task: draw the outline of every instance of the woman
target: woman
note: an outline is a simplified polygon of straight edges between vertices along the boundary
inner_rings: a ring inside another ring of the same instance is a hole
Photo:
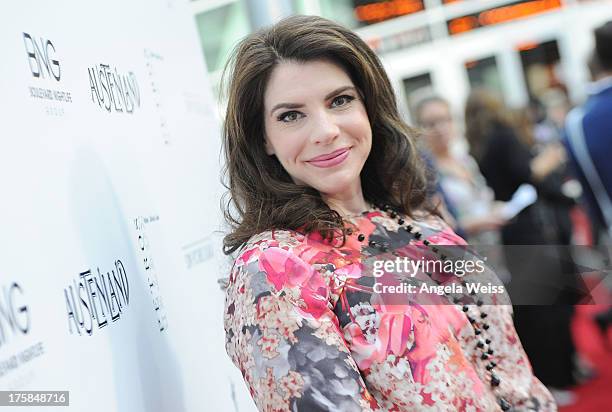
[[[377,293],[376,286],[400,286],[400,282],[455,282],[458,277],[420,271],[408,276],[379,268],[380,259],[437,255],[441,261],[447,258],[435,244],[460,245],[465,244],[439,219],[423,211],[426,183],[410,129],[400,121],[392,88],[378,58],[356,34],[324,18],[298,15],[251,35],[241,42],[233,55],[224,132],[224,145],[231,200],[225,211],[233,230],[224,238],[226,253],[237,252],[227,288],[224,316],[227,352],[240,370],[260,411],[328,411],[501,410],[535,408],[554,411],[555,405],[545,388],[533,376],[527,359],[515,335],[507,305],[423,305],[411,302],[406,294]],[[457,303],[467,302],[467,298],[454,296]]]
[[[516,328],[538,378],[552,390],[557,399],[569,400],[570,394],[561,390],[575,384],[573,360],[575,350],[570,331],[570,322],[578,288],[575,276],[577,270],[573,264],[567,248],[557,245],[568,245],[570,235],[569,218],[562,219],[556,215],[564,211],[564,205],[574,202],[561,193],[557,171],[564,161],[564,154],[561,148],[553,145],[533,157],[521,138],[502,102],[495,96],[485,90],[475,90],[469,96],[466,105],[466,136],[470,144],[471,151],[488,183],[494,191],[497,200],[507,201],[522,183],[530,183],[538,189],[539,201],[525,209],[510,223],[502,228],[502,240],[505,246],[506,263],[513,278],[508,289],[515,305],[514,318]]]
[[[486,244],[490,245],[499,243],[499,229],[506,221],[500,212],[500,205],[494,203],[494,196],[480,172],[474,159],[468,155],[457,155],[452,152],[451,147],[455,138],[455,129],[448,102],[439,96],[429,95],[421,98],[415,106],[415,115],[418,125],[424,130],[424,141],[429,151],[435,159],[435,168],[438,174],[441,187],[456,213],[457,221],[466,234],[466,238],[470,244]]]

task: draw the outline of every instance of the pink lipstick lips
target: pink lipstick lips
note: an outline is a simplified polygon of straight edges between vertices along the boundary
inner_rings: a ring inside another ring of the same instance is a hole
[[[325,168],[334,166],[339,164],[343,162],[348,156],[351,147],[347,147],[334,151],[330,153],[318,156],[308,161],[311,165],[318,167]]]

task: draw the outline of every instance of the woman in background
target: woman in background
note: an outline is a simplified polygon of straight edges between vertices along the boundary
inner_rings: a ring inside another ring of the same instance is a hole
[[[380,287],[399,287],[413,282],[435,286],[466,282],[452,273],[418,270],[410,274],[395,268],[381,268],[379,263],[399,259],[447,260],[441,245],[465,245],[439,217],[427,212],[425,172],[414,144],[413,132],[400,119],[393,90],[378,57],[355,33],[329,20],[312,16],[293,16],[242,40],[231,59],[228,102],[224,130],[224,143],[230,200],[225,213],[233,229],[224,240],[226,254],[236,252],[226,294],[224,317],[227,352],[241,372],[260,411],[310,411],[541,410],[556,410],[554,402],[542,384],[535,378],[513,328],[509,306],[501,304],[503,296],[489,298],[487,306],[475,296],[420,296],[380,291]]]
[[[538,191],[539,201],[519,213],[517,217],[502,228],[502,239],[505,247],[506,263],[512,277],[508,290],[514,303],[514,323],[537,376],[561,399],[570,401],[568,393],[560,390],[575,385],[573,361],[575,350],[570,331],[570,322],[576,297],[576,271],[566,247],[558,247],[569,243],[567,231],[562,229],[550,204],[561,202],[573,202],[561,193],[555,171],[564,163],[564,150],[558,145],[551,145],[536,156],[532,156],[529,149],[518,136],[517,130],[501,100],[487,90],[475,90],[469,95],[465,109],[466,137],[470,145],[470,149],[489,185],[494,191],[497,200],[508,201],[521,184],[528,183],[534,185]]]
[[[435,161],[435,169],[438,175],[440,184],[455,213],[459,225],[465,232],[467,241],[472,245],[479,244],[491,245],[500,243],[498,229],[507,222],[500,213],[501,204],[495,204],[493,191],[487,186],[484,178],[481,174],[475,161],[469,154],[454,154],[451,147],[456,141],[456,133],[449,103],[441,97],[432,94],[421,98],[415,106],[415,114],[417,125],[423,129],[425,144]]]

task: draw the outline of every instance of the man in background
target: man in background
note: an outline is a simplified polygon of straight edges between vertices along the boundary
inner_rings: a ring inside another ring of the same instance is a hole
[[[612,20],[595,30],[595,49],[589,62],[589,67],[593,82],[588,100],[584,105],[573,110],[568,116],[566,123],[566,134],[568,151],[584,190],[584,197],[590,213],[596,239],[608,248],[612,245],[612,92]],[[607,330],[612,321],[612,309],[595,317],[607,347],[611,346],[607,338]]]

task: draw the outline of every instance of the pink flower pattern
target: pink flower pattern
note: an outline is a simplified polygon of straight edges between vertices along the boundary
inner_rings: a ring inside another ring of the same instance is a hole
[[[260,411],[499,411],[498,396],[512,403],[515,411],[555,411],[556,407],[548,391],[535,377],[512,324],[511,306],[500,301],[487,306],[490,339],[495,343],[496,374],[501,378],[502,384],[493,390],[489,383],[490,375],[475,346],[478,341],[465,313],[455,305],[442,303],[435,295],[430,302],[410,301],[406,296],[389,299],[384,294],[372,292],[372,282],[377,280],[389,285],[399,285],[403,274],[387,273],[375,279],[369,270],[373,260],[385,258],[368,246],[368,239],[386,239],[396,254],[414,259],[427,258],[425,240],[437,245],[465,245],[464,241],[439,219],[431,217],[409,222],[425,235],[419,241],[406,231],[400,230],[395,220],[380,211],[374,211],[358,218],[355,230],[367,238],[361,243],[354,234],[342,245],[327,241],[317,234],[304,235],[300,231],[280,230],[264,232],[252,238],[241,250],[231,271],[224,315],[227,352],[241,372],[252,396]],[[454,280],[437,273],[432,277],[442,284],[448,284]]]

